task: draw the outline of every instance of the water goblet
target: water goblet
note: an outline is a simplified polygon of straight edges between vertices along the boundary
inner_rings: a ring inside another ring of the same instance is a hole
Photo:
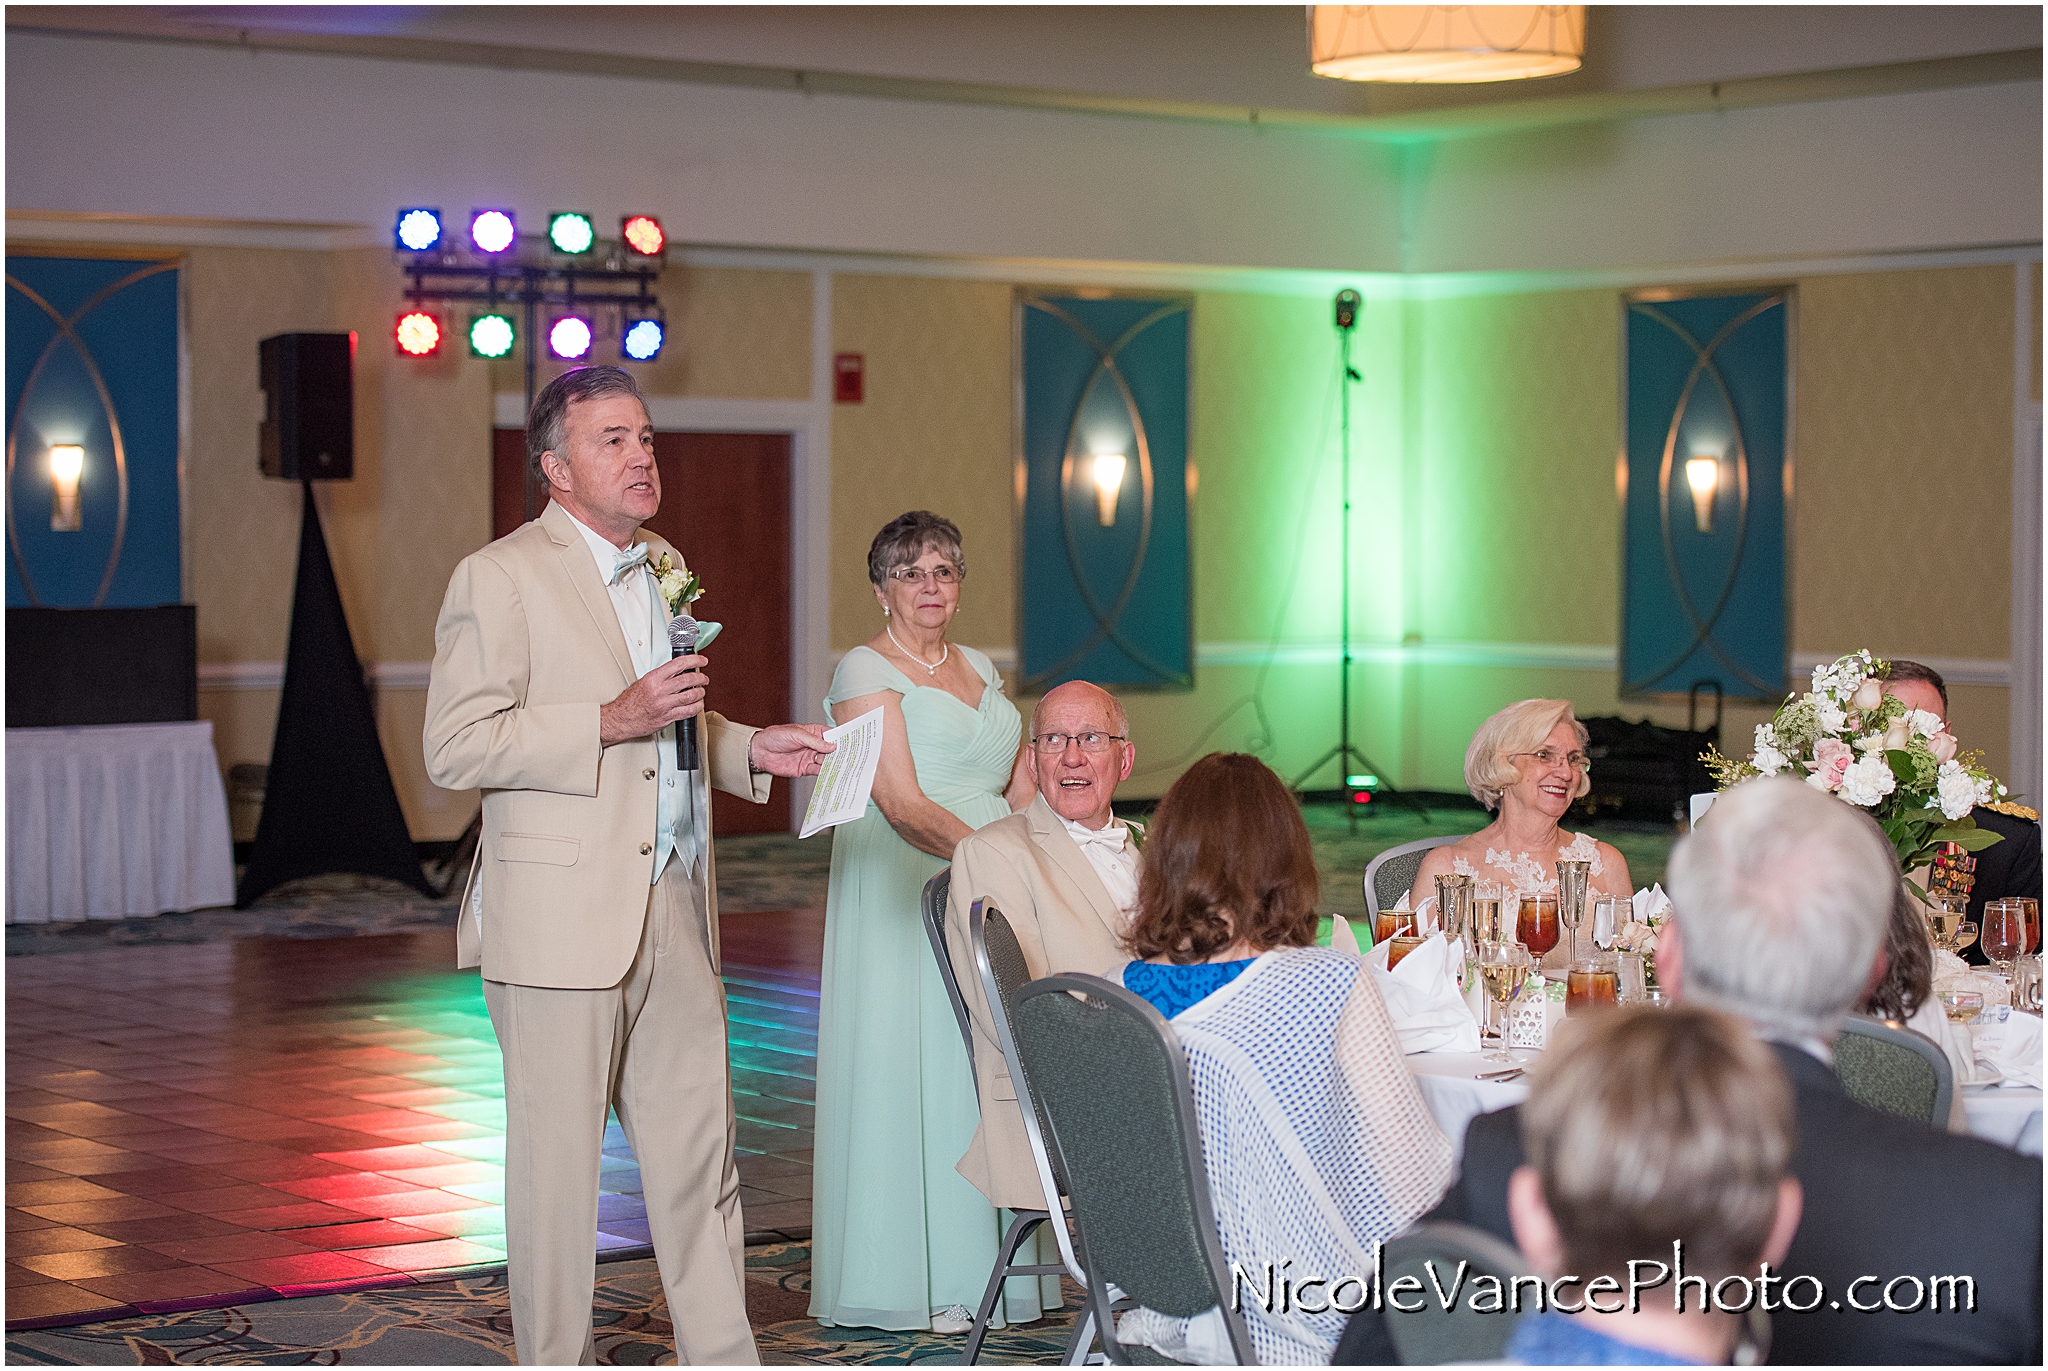
[[[1507,1006],[1533,971],[1533,961],[1529,949],[1517,942],[1484,942],[1477,947],[1474,959],[1486,993],[1487,1029],[1496,1038],[1496,1049],[1485,1057],[1487,1061],[1510,1062],[1515,1060],[1507,1049]]]
[[[1985,954],[2009,980],[2012,975],[2013,961],[2025,951],[2024,910],[2008,899],[1989,901],[1983,911],[1980,936],[1981,946]]]

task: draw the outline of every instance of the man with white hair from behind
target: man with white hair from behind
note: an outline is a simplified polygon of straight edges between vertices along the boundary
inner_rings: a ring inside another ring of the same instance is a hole
[[[2039,1159],[1859,1105],[1848,1097],[1832,1069],[1831,1040],[1873,981],[1898,874],[1894,856],[1876,830],[1844,803],[1788,777],[1749,781],[1725,794],[1674,851],[1666,875],[1674,916],[1657,946],[1658,979],[1682,1000],[1735,1014],[1772,1045],[1793,1087],[1799,1142],[1790,1168],[1805,1190],[1804,1216],[1781,1271],[1789,1300],[1773,1312],[1772,1363],[2041,1363],[2042,1173]],[[1507,1212],[1508,1178],[1524,1161],[1517,1108],[1480,1116],[1468,1127],[1459,1180],[1428,1219],[1470,1223],[1512,1242]],[[1365,1365],[1383,1344],[1384,1327],[1369,1310],[1354,1319],[1335,1360]],[[1974,1307],[1955,1307],[1934,1297],[1952,1276]]]

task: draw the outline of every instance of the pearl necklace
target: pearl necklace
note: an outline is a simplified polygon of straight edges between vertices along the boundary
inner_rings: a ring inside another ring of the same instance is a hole
[[[942,655],[938,662],[929,664],[909,652],[900,641],[895,639],[892,631],[885,623],[885,630],[892,642],[903,655],[923,667],[929,675],[935,675],[937,669],[945,664],[950,654],[950,644],[942,641]]]

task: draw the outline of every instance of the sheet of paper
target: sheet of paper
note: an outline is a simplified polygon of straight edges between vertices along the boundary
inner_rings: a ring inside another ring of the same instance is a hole
[[[806,838],[825,828],[848,822],[861,816],[867,806],[877,768],[883,732],[883,715],[880,707],[825,732],[824,737],[837,745],[836,750],[824,757],[799,837]]]

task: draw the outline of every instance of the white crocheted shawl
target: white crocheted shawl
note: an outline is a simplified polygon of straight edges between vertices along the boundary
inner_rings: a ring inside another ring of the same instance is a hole
[[[1370,1277],[1372,1244],[1394,1236],[1437,1203],[1455,1170],[1452,1146],[1436,1125],[1404,1060],[1380,993],[1358,956],[1324,947],[1268,951],[1232,982],[1171,1020],[1189,1062],[1213,1206],[1227,1263],[1263,1277],[1267,1261],[1293,1282]],[[1343,1331],[1346,1314],[1266,1310],[1250,1288],[1242,1288],[1242,1307],[1259,1359],[1264,1364],[1327,1363]],[[1146,1314],[1123,1337],[1149,1330],[1148,1343],[1203,1340],[1201,1328],[1146,1329],[1146,1325],[1199,1323]],[[1327,1284],[1311,1296],[1311,1305],[1327,1302]]]

